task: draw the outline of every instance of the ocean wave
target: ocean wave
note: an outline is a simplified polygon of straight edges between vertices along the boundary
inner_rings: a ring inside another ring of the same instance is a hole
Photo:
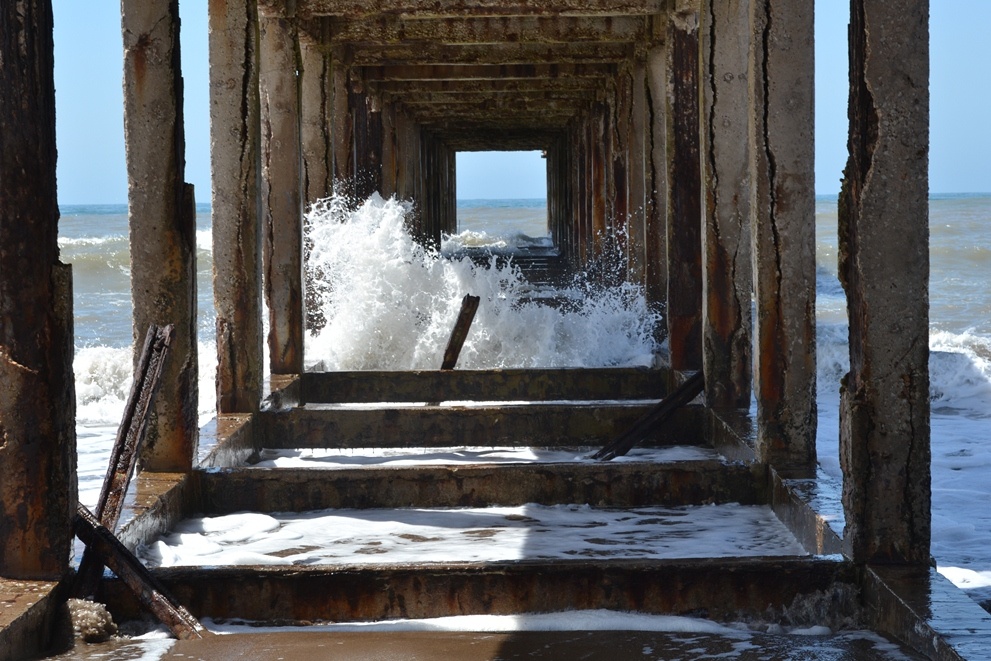
[[[482,301],[458,362],[464,368],[636,365],[651,364],[656,350],[654,335],[660,316],[648,306],[642,289],[631,284],[593,290],[591,283],[580,283],[555,295],[572,303],[555,308],[533,300],[534,291],[513,264],[478,266],[468,259],[447,259],[417,243],[405,227],[410,205],[374,195],[355,212],[334,198],[314,204],[307,225],[313,247],[308,264],[308,275],[315,284],[321,313],[326,322],[322,329],[307,336],[306,350],[311,369],[426,369],[438,366],[465,293],[481,296]]]

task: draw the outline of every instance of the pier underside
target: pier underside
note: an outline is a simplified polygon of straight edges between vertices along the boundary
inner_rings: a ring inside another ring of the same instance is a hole
[[[177,329],[119,538],[192,614],[215,624],[307,625],[460,616],[600,612],[689,617],[721,631],[689,643],[674,632],[598,632],[573,624],[565,632],[356,634],[309,630],[180,641],[174,653],[217,658],[322,655],[326,644],[349,658],[520,658],[540,649],[554,659],[581,650],[603,657],[698,650],[787,656],[812,646],[820,658],[885,658],[885,648],[932,659],[983,658],[991,642],[991,618],[930,568],[928,342],[927,290],[928,2],[851,0],[850,158],[840,204],[839,269],[850,317],[850,371],[843,380],[839,433],[842,485],[817,467],[813,2],[660,0],[373,0],[232,0],[209,3],[213,252],[217,358],[217,419],[198,430],[194,194],[185,182],[178,15],[175,0],[123,0],[122,13],[135,338],[153,324]],[[456,153],[480,150],[540,150],[546,158],[548,225],[555,248],[529,260],[526,274],[543,287],[578,269],[640,286],[653,310],[663,310],[663,352],[650,368],[318,373],[304,370],[304,335],[317,323],[305,277],[304,209],[331,194],[355,206],[374,193],[414,201],[412,228],[427,246],[456,229]],[[57,260],[51,43],[50,1],[26,0],[0,10],[17,38],[0,40],[0,128],[17,158],[0,161],[0,342],[0,604],[0,660],[52,651],[65,628],[63,602],[75,577],[69,559],[76,502],[71,368],[71,277]],[[620,461],[588,458],[700,371],[705,390]],[[143,608],[119,579],[104,576],[101,596],[120,621],[138,620]],[[260,539],[232,530],[211,537],[209,528],[247,511],[271,526]],[[132,641],[72,650],[65,658],[87,658]],[[190,555],[184,537],[207,551]],[[22,413],[54,411],[53,421]]]

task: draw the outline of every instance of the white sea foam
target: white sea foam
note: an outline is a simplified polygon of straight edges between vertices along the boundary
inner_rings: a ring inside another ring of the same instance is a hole
[[[657,350],[653,337],[660,316],[648,307],[642,288],[626,283],[593,291],[587,282],[576,285],[587,290],[561,294],[575,303],[555,308],[532,301],[533,290],[516,267],[491,260],[487,266],[478,266],[469,259],[446,258],[416,242],[405,225],[410,205],[373,195],[355,212],[336,199],[319,201],[310,210],[308,228],[313,247],[307,270],[315,282],[326,323],[319,333],[307,336],[306,351],[310,366],[326,369],[424,369],[438,366],[465,293],[480,296],[482,300],[460,357],[459,367],[466,368],[633,365],[651,365]]]

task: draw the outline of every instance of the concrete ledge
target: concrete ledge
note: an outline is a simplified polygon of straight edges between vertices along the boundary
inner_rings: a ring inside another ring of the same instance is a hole
[[[900,640],[918,652],[935,661],[953,661],[986,659],[991,649],[991,616],[975,602],[933,569],[926,567],[918,568],[870,566],[864,569],[863,587],[866,615],[869,625]]]
[[[244,465],[252,455],[256,453],[254,416],[250,414],[221,414],[200,431],[200,445],[208,449],[199,462],[201,468],[229,467]]]
[[[12,661],[40,656],[70,648],[72,643],[72,632],[67,609],[64,605],[68,582],[22,581],[0,578],[0,661]]]
[[[193,482],[187,474],[177,473],[152,473],[144,471],[137,475],[133,481],[134,504],[129,513],[134,516],[122,525],[117,535],[120,541],[132,551],[140,544],[155,537],[171,528],[188,514],[199,500],[193,488]]]

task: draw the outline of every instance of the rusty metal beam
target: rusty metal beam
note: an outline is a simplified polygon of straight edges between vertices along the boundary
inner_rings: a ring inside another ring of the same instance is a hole
[[[434,0],[421,8],[407,0],[298,0],[296,4],[298,14],[303,17],[323,15],[330,15],[357,18],[382,14],[419,19],[472,16],[540,16],[555,17],[563,15],[578,16],[604,16],[647,15],[663,13],[668,9],[668,0],[549,0],[542,2],[529,2],[525,0]],[[262,0],[276,6],[286,4],[278,1]]]

